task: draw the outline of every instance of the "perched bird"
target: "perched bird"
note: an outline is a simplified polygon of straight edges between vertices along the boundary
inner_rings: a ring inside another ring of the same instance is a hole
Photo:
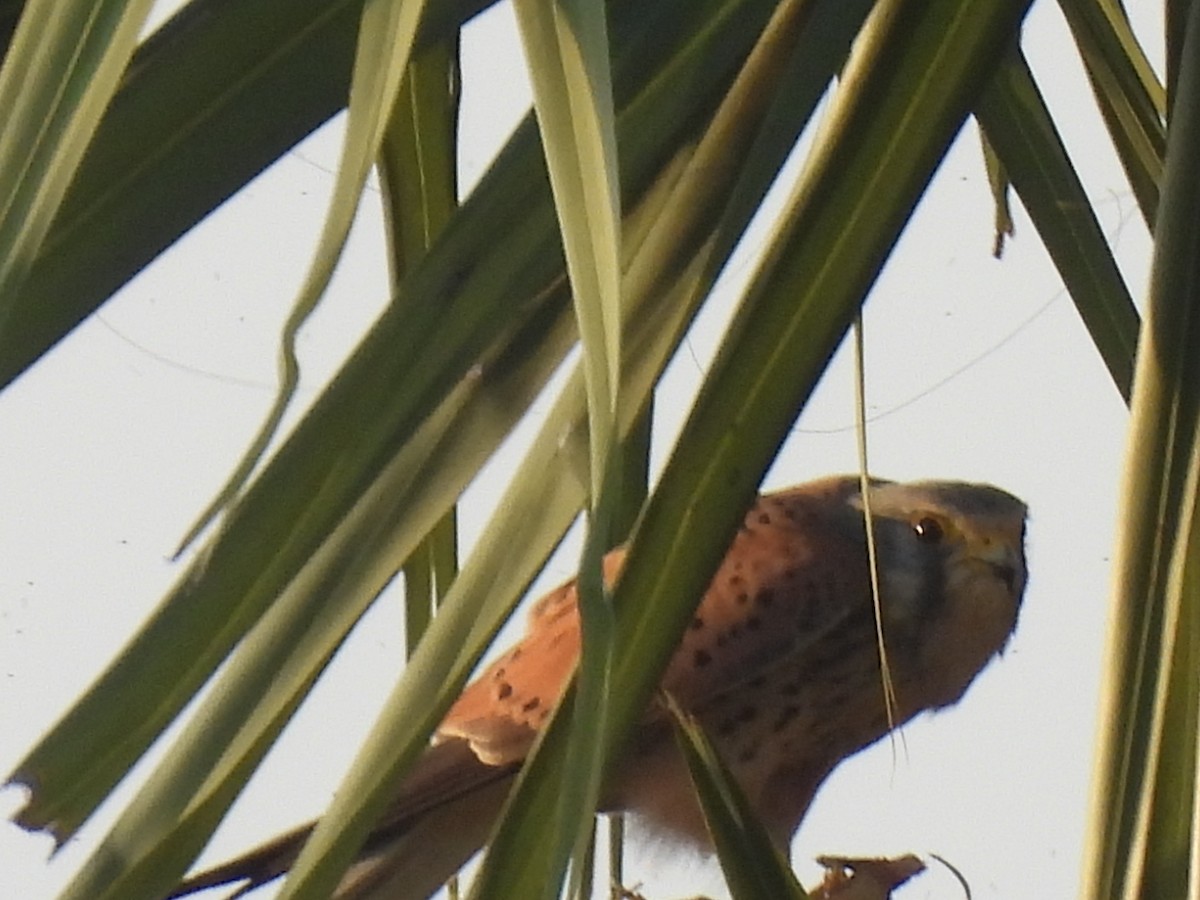
[[[662,678],[661,686],[701,722],[775,841],[786,848],[823,780],[842,761],[921,712],[955,703],[988,661],[1002,649],[1015,627],[1026,579],[1024,544],[1026,506],[995,486],[952,482],[872,483],[869,500],[874,528],[883,635],[895,701],[890,724],[885,702],[859,478],[831,477],[760,497],[746,515]],[[427,897],[484,843],[509,787],[574,668],[580,646],[575,582],[567,582],[534,604],[524,638],[469,684],[442,722],[427,753],[399,787],[397,796],[334,896],[343,900],[374,900]],[[602,793],[605,809],[629,811],[676,839],[707,849],[710,841],[685,766],[677,752],[665,710],[656,701],[648,708]],[[173,897],[218,884],[242,882],[244,891],[280,876],[292,864],[311,824],[181,884]],[[620,547],[604,558],[605,579],[614,582],[625,559]]]

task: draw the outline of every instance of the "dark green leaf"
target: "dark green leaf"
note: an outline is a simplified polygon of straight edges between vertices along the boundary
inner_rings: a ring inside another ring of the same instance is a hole
[[[1081,316],[1120,393],[1129,402],[1138,329],[1138,314],[1091,206],[1023,57],[1016,51],[1008,57],[975,108],[977,116],[991,146],[995,149],[1061,274]]]

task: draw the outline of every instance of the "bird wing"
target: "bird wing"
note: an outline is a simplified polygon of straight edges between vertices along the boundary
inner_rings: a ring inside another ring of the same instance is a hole
[[[402,900],[428,897],[486,841],[489,829],[498,814],[518,766],[492,766],[481,762],[465,741],[451,739],[429,749],[406,777],[399,793],[369,837],[360,855],[340,884],[334,900],[370,900],[375,897]],[[235,898],[288,872],[316,824],[312,822],[286,833],[234,859],[181,882],[168,898],[176,898],[215,886],[240,883]],[[398,872],[403,874],[403,884],[392,883]]]
[[[861,513],[846,501],[858,493],[858,480],[839,476],[760,497],[742,523],[664,674],[662,686],[673,694],[685,710],[697,710],[710,700],[798,653],[862,609],[844,602],[848,596],[869,601],[869,584],[865,576]],[[571,579],[534,604],[523,639],[478,675],[452,707],[437,731],[441,738],[465,738],[482,760],[493,765],[520,761],[525,757],[574,670],[579,655],[580,635],[576,583]],[[624,547],[611,551],[603,560],[604,578],[610,587],[617,581],[625,560]],[[663,711],[656,706],[646,712],[650,720],[662,721]]]
[[[845,501],[857,493],[857,479],[840,478],[825,480],[762,496],[748,511],[663,676],[662,685],[687,710],[700,710],[710,700],[763,677],[782,664],[790,664],[852,617],[870,614],[870,586],[866,567],[861,513]]]
[[[578,662],[580,646],[577,584],[573,578],[538,600],[530,611],[525,636],[467,686],[447,713],[437,731],[437,739],[460,738],[467,740],[483,762],[495,765],[521,761],[526,757],[537,735],[557,703]],[[605,556],[602,563],[606,585],[614,584],[625,561],[625,548],[616,548]]]

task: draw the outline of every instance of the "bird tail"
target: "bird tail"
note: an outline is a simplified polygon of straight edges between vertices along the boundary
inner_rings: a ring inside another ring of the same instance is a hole
[[[452,739],[430,748],[406,778],[383,818],[370,834],[358,859],[353,863],[333,894],[334,900],[423,900],[432,894],[485,843],[507,795],[518,765],[495,766],[482,763],[464,740]],[[240,884],[232,900],[287,873],[316,824],[309,823],[274,839],[234,859],[183,880],[168,898],[178,898],[215,886]]]

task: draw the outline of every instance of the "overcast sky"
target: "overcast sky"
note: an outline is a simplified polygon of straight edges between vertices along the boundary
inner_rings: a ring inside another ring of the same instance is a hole
[[[907,726],[895,752],[885,742],[842,766],[822,791],[793,846],[793,858],[806,884],[817,878],[816,854],[870,855],[937,852],[964,873],[975,897],[1068,896],[1077,892],[1125,410],[1021,207],[1015,206],[1017,233],[1000,262],[990,258],[992,212],[974,124],[967,125],[867,303],[866,316],[870,459],[875,473],[890,478],[958,478],[995,482],[1030,503],[1029,584],[1017,636],[957,708]],[[3,457],[0,475],[0,769],[7,773],[120,649],[182,570],[168,558],[186,528],[226,476],[272,400],[277,335],[319,230],[338,155],[340,120],[325,127],[254,182],[129,285],[0,398]],[[204,859],[214,861],[321,811],[391,685],[404,648],[396,603],[378,603],[216,836]],[[1108,143],[1056,4],[1040,2],[1027,21],[1024,44],[1139,303],[1144,292],[1150,242]],[[369,193],[329,297],[300,339],[307,403],[386,301],[386,275],[377,195]],[[469,188],[529,101],[507,9],[486,13],[465,32],[463,183]],[[765,481],[769,489],[856,467],[850,355],[842,350]],[[131,790],[128,784],[48,866],[49,840],[0,825],[0,897],[52,897],[102,836]],[[728,302],[702,317],[672,366],[659,395],[654,465],[660,468],[720,337],[737,285],[754,265],[752,247],[730,266]],[[714,868],[658,848],[635,850],[630,876],[655,898],[721,889]],[[537,423],[529,420],[462,500],[462,533],[468,551]],[[897,894],[906,900],[963,896],[949,873],[934,870]],[[1142,37],[1161,72],[1161,3],[1134,4]],[[570,574],[576,548],[557,557],[538,585],[547,588]],[[0,793],[0,815],[20,807],[18,791]]]

